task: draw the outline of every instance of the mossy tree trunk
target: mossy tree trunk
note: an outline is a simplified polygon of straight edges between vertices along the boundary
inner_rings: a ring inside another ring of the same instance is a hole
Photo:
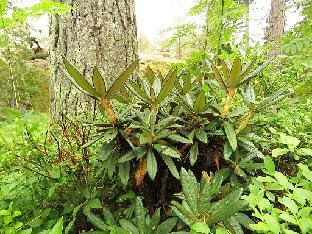
[[[61,56],[64,56],[91,82],[92,67],[97,66],[110,83],[134,60],[137,58],[137,33],[134,0],[66,0],[63,2],[72,5],[75,9],[70,12],[67,17],[55,15],[50,18],[50,67],[51,71],[50,80],[51,108],[51,112],[54,117],[58,117],[60,113],[75,115],[84,113],[88,110],[92,110],[92,101],[78,90],[67,78],[62,62]]]
[[[271,7],[269,17],[269,25],[267,29],[267,41],[270,45],[269,54],[269,58],[271,58],[277,55],[278,55],[280,46],[280,40],[284,32],[285,27],[286,15],[285,16],[286,8],[286,0],[271,0]]]

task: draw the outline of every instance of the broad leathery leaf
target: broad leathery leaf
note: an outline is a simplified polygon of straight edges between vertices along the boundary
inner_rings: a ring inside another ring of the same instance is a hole
[[[96,68],[98,67],[94,67],[93,72],[93,82],[95,90],[99,93],[101,97],[105,97],[106,91],[105,82],[98,69]]]
[[[157,172],[157,161],[155,155],[151,149],[150,148],[147,152],[147,169],[149,176],[152,180],[154,180]]]
[[[235,174],[241,177],[246,178],[247,175],[246,174],[239,166],[236,166],[234,172]]]
[[[224,145],[223,155],[225,160],[229,160],[231,155],[232,155],[233,151],[231,146],[229,142],[230,141],[226,141]]]
[[[246,87],[246,89],[244,93],[243,94],[243,99],[246,104],[246,105],[255,104],[256,100],[256,96],[254,90],[254,88],[249,82]]]
[[[244,149],[260,158],[264,159],[264,155],[259,151],[253,143],[253,142],[250,141],[245,138],[241,137],[236,138],[238,139],[238,144],[244,148]]]
[[[176,224],[178,220],[176,217],[172,217],[174,218],[169,218],[163,222],[159,225],[158,226],[155,232],[155,234],[161,234],[170,233],[172,229],[173,229]]]
[[[202,90],[199,95],[196,99],[195,103],[194,104],[194,110],[195,112],[200,113],[205,112],[207,110],[206,99],[205,92]]]
[[[103,210],[102,208],[105,223],[109,226],[111,226],[115,225],[115,221],[113,215],[107,207],[103,207]]]
[[[136,198],[135,207],[135,213],[136,225],[138,229],[140,234],[146,234],[146,225],[145,218],[146,212],[141,199],[142,198],[138,197]]]
[[[273,94],[269,97],[263,100],[257,107],[257,109],[260,109],[266,106],[268,106],[272,104],[276,99],[279,100],[279,98],[286,98],[286,96],[282,96],[288,91],[288,87],[284,87],[286,88],[283,88],[279,90],[275,93]]]
[[[243,200],[239,200],[235,202],[231,204],[231,203],[224,204],[224,206],[218,210],[215,211],[211,213],[211,215],[207,218],[206,222],[208,225],[212,225],[218,223],[218,222],[226,220],[233,215],[239,211],[247,205],[249,204],[245,201]]]
[[[230,233],[240,234],[244,234],[244,232],[240,224],[236,218],[234,217],[236,216],[232,216],[227,219],[223,221],[225,227],[229,232],[230,230]]]
[[[244,234],[244,232],[242,228],[242,227],[238,221],[235,217],[234,215],[232,216],[227,219],[223,221],[225,227],[229,232],[230,230],[230,233],[240,234]]]
[[[115,171],[115,167],[117,163],[117,157],[115,155],[111,155],[109,159],[108,158],[106,166],[109,178],[112,178]]]
[[[236,150],[237,146],[237,140],[235,131],[233,125],[228,122],[224,122],[224,128],[226,135],[233,150],[234,151]]]
[[[240,58],[236,58],[233,64],[232,68],[228,82],[230,88],[236,88],[237,85],[240,80],[241,74],[242,65],[241,62]]]
[[[177,134],[172,134],[167,137],[167,138],[177,142],[180,142],[186,144],[191,144],[192,142],[188,139],[181,136]]]
[[[251,230],[251,227],[248,225],[252,224],[256,223],[245,214],[243,213],[236,213],[234,216],[238,222],[246,228],[250,230]]]
[[[63,62],[65,66],[68,73],[75,82],[74,83],[84,92],[92,97],[96,98],[100,98],[100,96],[98,92],[93,88],[91,86],[88,82],[79,71],[68,62],[64,56],[63,58]]]
[[[198,148],[198,144],[196,141],[194,145],[193,144],[190,150],[189,161],[190,159],[190,164],[193,166],[197,160],[198,155],[199,151]]]
[[[116,80],[112,85],[108,91],[106,96],[110,97],[111,96],[119,89],[121,88],[128,78],[130,78],[131,75],[134,70],[135,70],[139,63],[139,60],[135,60],[127,69],[123,71],[123,72]]]
[[[128,152],[120,158],[118,159],[118,163],[123,163],[131,160],[135,158],[136,156],[137,158],[136,152],[135,154],[134,150],[132,150]]]
[[[130,80],[129,83],[130,81],[131,86],[135,91],[139,97],[140,98],[144,101],[148,103],[151,103],[151,100],[150,99],[143,90],[138,87],[134,82]]]
[[[189,171],[187,172],[182,166],[180,174],[182,189],[185,199],[193,213],[196,214],[198,213],[198,205],[197,207],[198,200],[197,202],[199,191],[198,184],[195,177],[191,171]]]
[[[189,90],[190,92],[191,86],[191,78],[192,78],[190,74],[186,77],[186,78],[183,84],[182,93],[182,95],[185,95]]]
[[[225,79],[226,80],[228,81],[230,79],[230,75],[228,67],[226,63],[224,62],[226,61],[221,61],[221,64],[222,66]]]
[[[139,234],[139,231],[136,226],[127,220],[123,219],[120,219],[119,222],[120,226],[124,229],[129,231],[132,234]]]
[[[196,221],[198,221],[198,219],[194,213],[191,210],[187,208],[175,201],[172,201],[172,208],[177,208],[172,210],[176,213],[178,217],[181,217],[181,221],[182,220],[188,225]]]
[[[51,231],[50,230],[49,234],[62,234],[63,226],[63,216],[53,227]]]
[[[108,226],[105,224],[104,220],[100,218],[89,210],[90,211],[88,211],[84,209],[83,208],[83,212],[84,214],[87,218],[89,222],[90,223],[96,228],[103,231],[107,231],[108,230]]]
[[[161,90],[161,80],[159,78],[155,78],[155,79],[152,86],[154,93],[154,97],[152,99],[154,103],[155,100],[155,96],[158,96]]]
[[[148,224],[148,230],[155,230],[158,225],[160,221],[160,208],[158,208],[154,213],[151,218],[149,223]]]
[[[127,185],[129,178],[130,169],[130,165],[129,161],[123,163],[118,165],[119,169],[119,171],[118,173],[120,180],[121,178],[121,182],[125,185]]]
[[[202,129],[195,129],[195,134],[196,138],[204,143],[207,143],[208,141],[208,137],[206,132]]]
[[[232,192],[228,195],[226,196],[221,200],[213,204],[212,205],[210,209],[211,212],[215,212],[223,210],[224,208],[234,204],[236,202],[240,199],[243,192],[243,189],[241,188]],[[232,215],[228,216],[229,217]],[[225,210],[227,210],[226,208]]]
[[[245,83],[249,82],[249,81],[261,72],[272,60],[269,60],[267,61],[261,65],[253,72],[246,76],[246,78],[245,78],[239,82],[239,85]],[[245,77],[245,75],[244,73],[241,77],[243,77],[241,78]]]
[[[183,222],[187,225],[190,225],[193,221],[193,220],[189,218],[183,213],[175,206],[170,206],[170,207],[172,210],[179,218]],[[189,233],[188,231],[187,233]]]
[[[177,69],[173,69],[175,70],[170,74],[168,74],[168,77],[166,77],[162,85],[161,91],[160,92],[157,97],[156,102],[158,104],[162,101],[169,95],[173,88],[175,84],[177,77]]]
[[[114,144],[110,143],[111,144],[105,143],[103,143],[99,151],[98,159],[102,161],[106,161],[113,152],[116,146]]]
[[[149,67],[151,66],[147,66],[146,70],[146,74],[145,76],[150,85],[152,85],[155,79],[155,74],[151,68]]]
[[[172,159],[170,159],[172,158],[166,155],[161,155],[165,163],[172,174],[175,178],[179,179],[180,177],[176,167]]]
[[[200,187],[200,194],[198,200],[198,211],[200,215],[200,216],[204,216],[208,211],[211,205],[212,191],[212,187],[209,178],[205,178],[204,175],[201,180]]]
[[[119,90],[121,95],[123,99],[127,101],[127,103],[130,103],[131,102],[131,98],[129,93],[125,87],[121,87]]]
[[[242,189],[239,189],[232,192],[232,193],[228,195],[220,201],[212,205],[210,209],[211,215],[208,217],[206,222],[210,225],[214,224],[221,221],[228,219],[230,217],[235,214],[245,206],[249,203],[243,200],[239,200],[241,196],[243,191]]]
[[[213,63],[212,65],[212,69],[215,77],[222,89],[226,91],[227,93],[227,89],[225,84],[221,76],[219,71],[215,65]]]
[[[195,231],[196,233],[200,233],[207,234],[211,233],[208,225],[204,222],[195,222],[190,225],[191,230]]]
[[[109,234],[107,233],[112,234],[129,234],[131,233],[127,230],[124,230],[124,229],[117,226],[114,226],[110,227],[110,232],[106,232],[103,234]]]
[[[163,145],[159,144],[154,144],[153,147],[162,155],[164,155],[175,158],[180,158],[181,156],[177,149],[174,149],[168,146]]]

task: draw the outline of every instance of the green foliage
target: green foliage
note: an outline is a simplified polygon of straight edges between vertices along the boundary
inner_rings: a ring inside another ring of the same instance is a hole
[[[269,165],[273,165],[265,167],[266,176],[259,176],[254,179],[252,184],[249,187],[251,193],[243,198],[248,201],[249,205],[253,212],[253,216],[261,221],[250,225],[253,230],[260,233],[272,232],[273,233],[310,233],[312,226],[311,212],[312,196],[312,172],[307,165],[302,164],[298,164],[299,172],[294,178],[288,178],[281,173],[274,170],[274,163],[272,161]]]
[[[159,234],[170,233],[172,229],[173,229],[177,222],[177,218],[170,218],[164,221],[165,222],[160,222],[160,209],[157,209],[153,215],[146,214],[146,210],[143,205],[141,198],[137,197],[135,201],[134,210],[134,216],[132,220],[123,219],[119,219],[119,227],[112,214],[105,206],[103,209],[103,219],[93,213],[89,208],[100,208],[101,205],[97,206],[93,206],[89,205],[85,206],[84,213],[88,219],[89,222],[96,228],[106,233],[115,234],[119,233],[132,234]]]
[[[117,166],[118,174],[122,182],[126,185],[130,177],[130,172],[135,169],[131,166],[133,160],[137,162],[134,176],[137,187],[142,184],[146,173],[153,180],[157,177],[158,165],[161,159],[174,177],[179,179],[177,165],[181,165],[181,158],[188,157],[193,166],[196,162],[199,155],[204,154],[203,150],[209,143],[210,139],[221,137],[222,141],[227,140],[232,148],[226,154],[226,159],[233,164],[238,175],[245,177],[241,170],[239,161],[230,158],[232,154],[239,155],[245,152],[257,152],[254,157],[264,158],[262,154],[256,150],[252,142],[243,139],[238,141],[236,136],[245,128],[255,111],[255,95],[253,89],[248,85],[244,96],[249,107],[249,112],[243,119],[237,128],[234,123],[240,120],[234,117],[228,120],[224,117],[238,115],[229,112],[238,87],[242,86],[256,75],[264,66],[251,73],[249,68],[242,69],[241,59],[237,58],[234,62],[230,73],[223,61],[223,79],[217,68],[213,65],[215,76],[227,95],[222,111],[214,106],[208,106],[207,95],[201,88],[198,78],[192,79],[189,75],[185,78],[183,73],[178,77],[176,68],[172,68],[164,77],[158,76],[148,67],[144,77],[140,79],[138,84],[130,80],[126,86],[124,84],[137,65],[137,61],[130,65],[109,89],[105,89],[105,82],[95,68],[94,75],[94,89],[84,78],[81,74],[64,59],[65,65],[74,82],[85,92],[100,102],[100,109],[106,116],[109,122],[100,123],[96,122],[90,124],[98,127],[98,132],[89,143],[83,147],[87,147],[100,139],[103,143],[99,159],[105,163],[108,175],[111,179]],[[285,97],[282,90],[260,103],[258,109],[271,104]],[[114,107],[114,98],[125,104],[124,110],[119,114]],[[190,147],[191,142],[195,145],[186,152],[179,151],[180,146]],[[217,164],[222,156],[214,156]],[[136,98],[130,98],[129,92],[134,94]],[[239,116],[244,116],[246,112],[240,112]],[[206,117],[211,115],[210,120]]]
[[[238,225],[237,229],[241,229],[238,218],[236,220],[236,215],[246,204],[244,201],[240,200],[242,193],[242,189],[235,190],[231,191],[223,192],[222,199],[216,201],[216,198],[220,192],[222,183],[229,174],[229,171],[224,169],[216,173],[212,180],[207,176],[203,176],[199,184],[192,172],[188,172],[182,167],[180,174],[183,196],[182,204],[172,200],[172,205],[171,207],[176,214],[185,224],[189,226],[192,230],[205,233],[210,233],[210,229],[220,222],[224,222],[225,227],[231,229],[231,225],[226,222],[231,217]],[[206,230],[204,231],[198,231],[200,230]]]

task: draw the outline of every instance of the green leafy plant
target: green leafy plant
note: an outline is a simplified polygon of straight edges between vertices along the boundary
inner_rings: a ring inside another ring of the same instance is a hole
[[[302,164],[298,164],[299,171],[298,175],[292,178],[288,178],[280,172],[275,171],[274,162],[268,158],[265,169],[266,176],[259,176],[254,179],[253,183],[249,186],[250,194],[243,197],[249,204],[253,212],[253,216],[260,220],[260,221],[255,224],[250,224],[250,226],[255,232],[264,233],[270,232],[275,233],[311,233],[312,223],[311,214],[312,210],[311,206],[312,200],[312,172],[307,165]]]
[[[252,223],[250,219],[244,214],[239,212],[246,204],[246,202],[240,199],[242,194],[243,190],[239,189],[232,191],[223,192],[221,200],[219,197],[222,183],[229,174],[229,170],[223,169],[215,174],[212,180],[208,175],[204,175],[199,184],[196,180],[196,178],[191,171],[187,171],[182,167],[180,174],[182,189],[182,194],[183,198],[181,204],[173,200],[171,207],[177,216],[187,225],[193,230],[208,230],[202,233],[210,233],[209,230],[219,223],[223,223],[224,226],[233,233],[243,233],[240,224],[242,220],[247,220]]]
[[[245,171],[249,172],[257,168],[251,166],[254,158],[264,158],[252,142],[245,137],[243,131],[248,124],[250,119],[256,112],[256,102],[253,87],[248,83],[267,65],[264,64],[251,73],[251,66],[244,66],[239,58],[235,59],[230,72],[228,66],[222,61],[223,73],[216,66],[212,65],[213,74],[227,96],[222,109],[217,102],[223,103],[213,94],[203,86],[201,77],[191,77],[190,73],[178,72],[176,68],[172,68],[166,75],[156,74],[148,67],[143,77],[136,77],[136,83],[129,78],[138,64],[138,60],[131,64],[114,82],[110,88],[105,87],[106,83],[95,66],[93,74],[93,86],[64,58],[64,63],[72,81],[84,92],[98,101],[100,110],[106,117],[108,121],[100,122],[86,122],[87,125],[97,127],[97,132],[93,137],[84,147],[88,147],[98,141],[104,142],[99,151],[98,159],[104,163],[105,172],[111,179],[117,167],[119,176],[123,184],[127,185],[131,175],[133,175],[136,187],[143,186],[146,173],[155,184],[161,179],[159,175],[169,170],[172,176],[164,178],[168,180],[179,179],[178,169],[188,161],[193,167],[206,160],[210,164],[214,164],[215,169],[220,169],[224,159],[239,176],[246,177]],[[257,111],[286,97],[284,89],[265,99],[257,105]],[[231,111],[233,100],[239,87],[247,87],[243,95],[245,104],[240,103],[240,108]],[[208,167],[203,167],[199,170],[206,171]],[[213,148],[211,152],[207,152],[207,148]],[[166,196],[164,190],[158,190],[163,191],[161,196]],[[118,105],[123,106],[120,110]]]
[[[91,207],[98,208],[102,205],[98,204],[97,206],[88,205],[84,207],[83,211],[86,216],[91,224],[96,228],[106,233],[117,234],[117,233],[132,234],[159,234],[170,233],[172,229],[173,229],[177,222],[177,218],[169,218],[163,222],[160,222],[160,209],[157,209],[151,217],[146,211],[143,205],[141,198],[137,197],[135,202],[134,211],[134,216],[133,220],[119,219],[119,226],[116,222],[114,218],[112,213],[105,207],[103,209],[103,219],[96,215],[91,211]]]

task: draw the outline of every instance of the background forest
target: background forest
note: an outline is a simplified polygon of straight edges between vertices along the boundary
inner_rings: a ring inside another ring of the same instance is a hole
[[[142,1],[53,0],[23,1],[0,0],[0,234],[73,233],[114,234],[257,233],[312,233],[312,4],[310,0],[207,0],[177,1],[188,12],[172,24],[159,29],[164,24],[155,25],[140,21],[141,10],[148,9]],[[161,18],[167,19],[166,12],[175,12],[167,5],[161,5],[164,14],[148,22],[164,22]],[[258,4],[268,9],[266,19],[260,21],[255,19],[263,13]],[[49,29],[48,38],[44,38],[38,23]],[[144,35],[143,30],[155,33],[157,28],[157,35]]]

